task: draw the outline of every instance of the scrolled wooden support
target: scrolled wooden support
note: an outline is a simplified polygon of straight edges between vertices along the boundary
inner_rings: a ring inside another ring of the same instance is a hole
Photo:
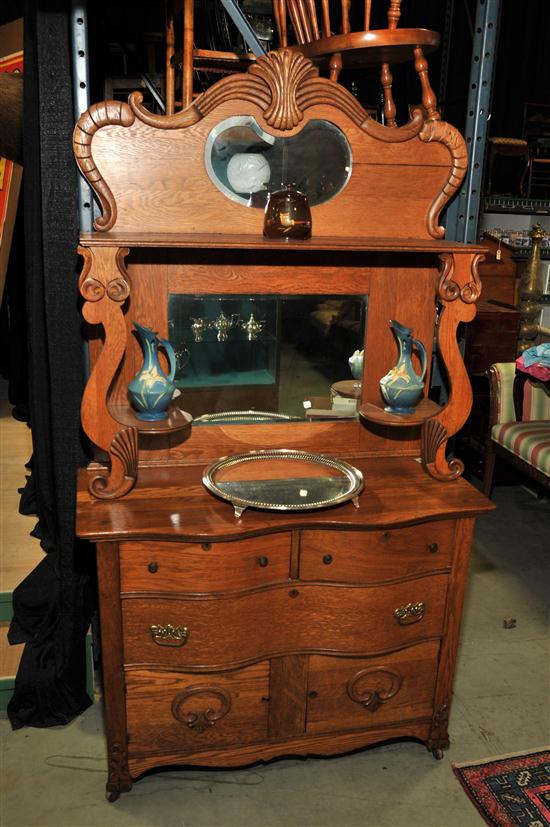
[[[457,459],[446,459],[446,442],[458,432],[468,417],[472,402],[472,390],[457,340],[457,330],[459,323],[472,321],[476,313],[475,302],[482,291],[478,271],[479,263],[484,259],[483,255],[466,253],[460,255],[442,254],[440,258],[442,265],[438,288],[438,297],[441,303],[441,310],[438,334],[438,347],[450,381],[449,398],[444,408],[433,418],[423,424],[421,439],[421,454],[423,466],[432,477],[441,481],[454,480],[463,473],[463,463]]]
[[[75,127],[73,138],[73,148],[78,167],[97,195],[101,204],[103,214],[93,222],[96,230],[110,230],[116,221],[116,203],[112,193],[97,167],[93,158],[91,146],[93,137],[98,130],[104,126],[113,125],[128,127],[134,123],[135,116],[128,104],[118,101],[104,101],[93,105],[81,115]]]
[[[438,225],[439,213],[461,184],[466,173],[468,162],[468,156],[465,142],[462,136],[451,124],[438,120],[426,120],[419,134],[420,140],[427,143],[434,141],[442,143],[450,152],[452,159],[452,164],[446,182],[431,205],[427,215],[427,231],[434,238],[443,238],[445,234],[445,228]]]
[[[138,91],[134,91],[129,95],[128,104],[134,115],[142,122],[150,126],[161,129],[170,130],[187,127],[201,120],[202,115],[198,109],[192,104],[186,108],[174,114],[168,115],[160,115],[152,113],[142,105],[143,97],[142,93]]]
[[[130,249],[116,247],[94,248],[79,247],[78,251],[85,258],[79,285],[81,294],[85,300],[82,310],[83,316],[90,325],[102,325],[105,335],[104,344],[84,391],[81,408],[82,427],[92,442],[108,454],[110,458],[110,471],[101,470],[90,480],[89,489],[93,496],[103,499],[109,499],[123,496],[134,486],[137,476],[137,429],[131,428],[121,429],[121,425],[109,412],[107,399],[111,383],[125,351],[127,335],[122,306],[130,294],[130,288],[124,263]]]

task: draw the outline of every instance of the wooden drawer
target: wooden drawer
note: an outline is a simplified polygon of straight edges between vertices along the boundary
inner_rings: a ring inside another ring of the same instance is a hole
[[[285,532],[236,541],[206,543],[120,542],[121,592],[146,591],[177,593],[199,593],[240,589],[288,580],[290,571],[290,532]]]
[[[357,587],[330,585],[296,584],[289,588],[280,586],[239,595],[226,595],[176,599],[129,597],[122,600],[125,659],[126,664],[153,664],[206,667],[243,663],[254,659],[295,652],[312,652],[370,654],[405,645],[410,642],[441,635],[442,631],[447,583],[447,575],[437,575],[381,587]],[[179,640],[172,637],[167,625],[184,630]],[[167,629],[164,634],[153,626]]]
[[[334,731],[375,727],[425,717],[431,717],[439,650],[439,641],[427,641],[386,656],[362,659],[310,656],[307,709],[307,732],[311,734]]]
[[[129,756],[157,752],[194,752],[232,743],[246,744],[267,738],[269,679],[269,663],[262,662],[237,671],[218,674],[184,674],[176,672],[146,670],[130,671],[126,673],[126,695],[127,725],[130,738]]]
[[[375,583],[449,568],[452,556],[454,521],[424,523],[416,526],[384,531],[356,531],[306,530],[301,533],[300,576],[303,580],[316,580],[365,583]]]

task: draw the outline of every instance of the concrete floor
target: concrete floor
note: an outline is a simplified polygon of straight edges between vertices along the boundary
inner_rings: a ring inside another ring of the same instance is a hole
[[[240,770],[218,771],[195,769],[155,773],[144,778],[112,805],[105,801],[106,759],[101,712],[98,702],[69,726],[46,730],[26,729],[11,733],[8,721],[0,721],[4,758],[1,827],[113,827],[138,824],[147,827],[379,827],[471,827],[484,824],[453,775],[450,764],[538,748],[550,742],[550,688],[548,634],[550,539],[550,503],[537,500],[520,486],[496,488],[497,511],[478,522],[468,590],[450,726],[452,744],[444,759],[438,762],[418,743],[395,743],[331,759],[281,760]],[[502,620],[516,617],[516,628],[504,629]]]

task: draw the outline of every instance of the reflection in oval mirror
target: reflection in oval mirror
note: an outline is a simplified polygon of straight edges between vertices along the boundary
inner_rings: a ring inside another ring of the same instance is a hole
[[[231,199],[246,206],[265,208],[268,192],[278,189],[289,181],[300,191],[307,194],[310,206],[322,204],[336,195],[344,188],[351,174],[352,164],[351,149],[343,132],[329,121],[312,120],[297,134],[287,138],[273,136],[261,128],[252,116],[235,116],[225,120],[212,129],[206,143],[205,164],[209,177],[218,189]]]

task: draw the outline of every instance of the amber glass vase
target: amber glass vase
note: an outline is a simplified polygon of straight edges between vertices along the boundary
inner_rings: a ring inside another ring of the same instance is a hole
[[[284,183],[283,188],[269,194],[265,210],[264,229],[264,236],[271,238],[295,238],[303,239],[311,237],[311,212],[306,195],[298,191],[293,183]]]

